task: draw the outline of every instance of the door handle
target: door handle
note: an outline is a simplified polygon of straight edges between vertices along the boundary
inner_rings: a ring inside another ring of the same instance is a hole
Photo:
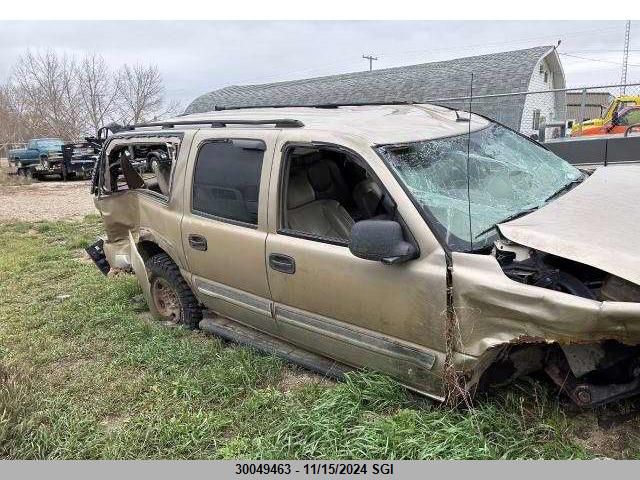
[[[295,274],[295,260],[291,257],[286,255],[275,253],[269,254],[269,264],[271,268],[277,271],[288,274]]]
[[[206,238],[200,235],[194,234],[188,234],[188,240],[190,247],[196,250],[205,251],[207,250],[207,242]]]

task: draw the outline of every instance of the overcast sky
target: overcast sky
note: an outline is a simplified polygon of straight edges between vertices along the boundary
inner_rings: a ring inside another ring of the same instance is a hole
[[[163,75],[168,97],[180,100],[185,106],[199,94],[233,84],[262,83],[357,71],[369,68],[361,54],[371,53],[380,59],[374,62],[374,68],[397,66],[545,45],[554,45],[561,39],[560,54],[569,86],[618,83],[620,79],[625,21],[461,22],[392,22],[370,21],[346,22],[265,22],[212,21],[200,22],[119,21],[113,22],[12,22],[0,22],[0,83],[6,80],[18,55],[28,48],[33,50],[51,48],[77,55],[89,51],[101,53],[111,65],[140,62],[157,64]],[[628,82],[640,82],[640,21],[632,23]]]

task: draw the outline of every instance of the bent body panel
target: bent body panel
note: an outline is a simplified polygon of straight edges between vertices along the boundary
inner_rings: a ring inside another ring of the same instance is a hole
[[[592,343],[607,339],[611,339],[630,344],[640,344],[640,304],[628,302],[601,302],[543,288],[523,284],[509,279],[504,273],[494,257],[460,253],[453,253],[453,287],[456,316],[460,331],[458,348],[460,352],[478,357],[488,349],[501,344],[531,341],[535,339],[545,342],[572,343]]]

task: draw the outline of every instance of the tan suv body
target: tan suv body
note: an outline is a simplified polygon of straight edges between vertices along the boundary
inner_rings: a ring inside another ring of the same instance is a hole
[[[593,405],[638,392],[637,344],[640,337],[639,268],[611,258],[628,250],[639,227],[622,228],[620,217],[599,219],[608,230],[603,235],[583,204],[568,203],[569,196],[590,195],[588,184],[620,205],[639,193],[640,177],[636,170],[588,177],[523,137],[484,118],[427,104],[321,108],[268,108],[224,111],[180,117],[162,124],[125,129],[107,138],[92,189],[106,229],[103,251],[111,268],[134,269],[153,312],[165,319],[197,326],[202,308],[346,365],[383,371],[413,390],[443,400],[449,387],[461,385],[463,391],[500,383],[535,370],[545,370],[578,404]],[[504,198],[520,197],[525,184],[544,192],[535,179],[547,171],[509,170],[522,148],[529,149],[571,181],[572,187],[520,219],[504,206]],[[588,252],[579,239],[592,235],[591,242],[611,242],[617,251]],[[486,223],[487,232],[472,229],[481,220]],[[497,152],[511,149],[515,152],[506,160]],[[482,146],[497,139],[503,142],[493,149]],[[487,219],[481,211],[483,206],[495,213]],[[472,200],[489,192],[482,202]]]

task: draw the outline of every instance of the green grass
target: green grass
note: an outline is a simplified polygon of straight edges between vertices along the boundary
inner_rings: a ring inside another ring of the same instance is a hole
[[[141,313],[140,291],[133,275],[104,276],[78,251],[102,232],[98,217],[90,216],[82,222],[0,224],[0,458],[252,458],[257,459],[290,458],[398,459],[587,458],[595,454],[578,442],[552,391],[535,382],[524,383],[479,399],[473,410],[450,409],[410,394],[385,376],[369,373],[352,374],[342,383],[308,382],[291,389],[283,387],[283,379],[303,373],[277,360],[200,333],[159,326]]]

